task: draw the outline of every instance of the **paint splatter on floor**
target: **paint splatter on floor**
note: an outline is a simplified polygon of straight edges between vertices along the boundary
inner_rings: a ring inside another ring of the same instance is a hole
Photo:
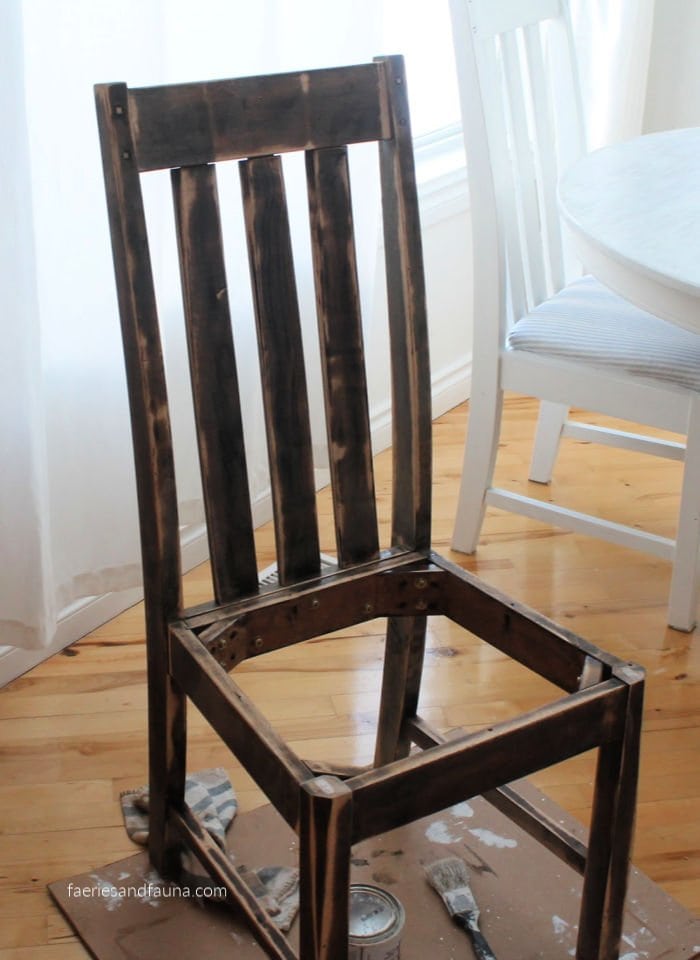
[[[469,832],[487,846],[494,847],[498,849],[514,848],[518,845],[516,840],[508,838],[502,837],[489,830],[485,829],[476,828],[469,831]]]

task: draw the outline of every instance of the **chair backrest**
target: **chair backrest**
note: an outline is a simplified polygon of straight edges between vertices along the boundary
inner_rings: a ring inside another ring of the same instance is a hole
[[[305,151],[320,351],[339,568],[350,567],[380,558],[347,145],[378,141],[385,239],[394,419],[393,533],[389,552],[427,551],[430,543],[430,390],[422,258],[410,128],[402,58],[390,57],[351,67],[131,90],[124,84],[97,85],[96,97],[132,418],[147,606],[159,617],[174,617],[182,608],[177,496],[166,381],[140,178],[145,171],[171,169],[171,175],[193,398],[215,597],[218,604],[258,593],[259,587],[232,323],[229,310],[217,192],[217,161],[238,160],[256,325],[271,481],[279,581],[285,586],[320,574],[320,555],[305,367],[281,154]]]
[[[580,92],[567,0],[451,0],[451,13],[472,203],[475,255],[475,337],[480,337],[479,325],[484,325],[484,337],[495,337],[494,315],[500,317],[500,343],[506,337],[508,318],[516,319],[563,287],[572,268],[565,261],[557,203],[557,176],[585,150]]]

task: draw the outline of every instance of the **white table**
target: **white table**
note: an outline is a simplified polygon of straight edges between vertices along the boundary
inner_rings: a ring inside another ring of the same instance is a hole
[[[700,332],[700,129],[693,128],[652,134],[594,151],[575,163],[563,176],[559,186],[559,203],[564,220],[570,231],[574,248],[585,269],[617,293],[648,311],[696,332]]]

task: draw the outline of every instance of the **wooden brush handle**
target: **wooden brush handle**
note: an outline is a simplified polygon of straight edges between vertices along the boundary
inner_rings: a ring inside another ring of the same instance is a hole
[[[476,957],[480,960],[497,960],[488,942],[478,928],[475,929],[470,920],[467,916],[460,914],[455,914],[454,919],[457,924],[463,928],[470,938],[473,946]]]

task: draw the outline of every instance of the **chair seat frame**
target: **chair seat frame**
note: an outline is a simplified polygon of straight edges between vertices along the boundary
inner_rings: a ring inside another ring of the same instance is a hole
[[[427,556],[397,553],[349,574],[340,572],[290,588],[272,588],[258,599],[194,614],[169,626],[171,675],[182,692],[210,719],[220,736],[255,779],[300,839],[302,889],[301,958],[338,957],[347,941],[347,914],[336,906],[348,901],[351,845],[480,794],[585,878],[577,958],[617,957],[634,811],[644,673],[636,666],[617,660],[491,589],[465,571],[432,552]],[[417,713],[417,662],[422,660],[422,632],[417,646],[402,641],[387,647],[375,763],[366,770],[307,762],[295,755],[227,672],[242,660],[377,617],[388,617],[397,623],[444,615],[559,687],[564,694],[554,702],[481,731],[445,738]],[[595,747],[600,748],[592,832],[588,846],[535,809],[509,782]],[[296,956],[217,845],[207,837],[190,810],[171,811],[176,839],[195,851],[202,863],[241,905],[271,956],[292,960]],[[408,755],[411,744],[421,749]]]

